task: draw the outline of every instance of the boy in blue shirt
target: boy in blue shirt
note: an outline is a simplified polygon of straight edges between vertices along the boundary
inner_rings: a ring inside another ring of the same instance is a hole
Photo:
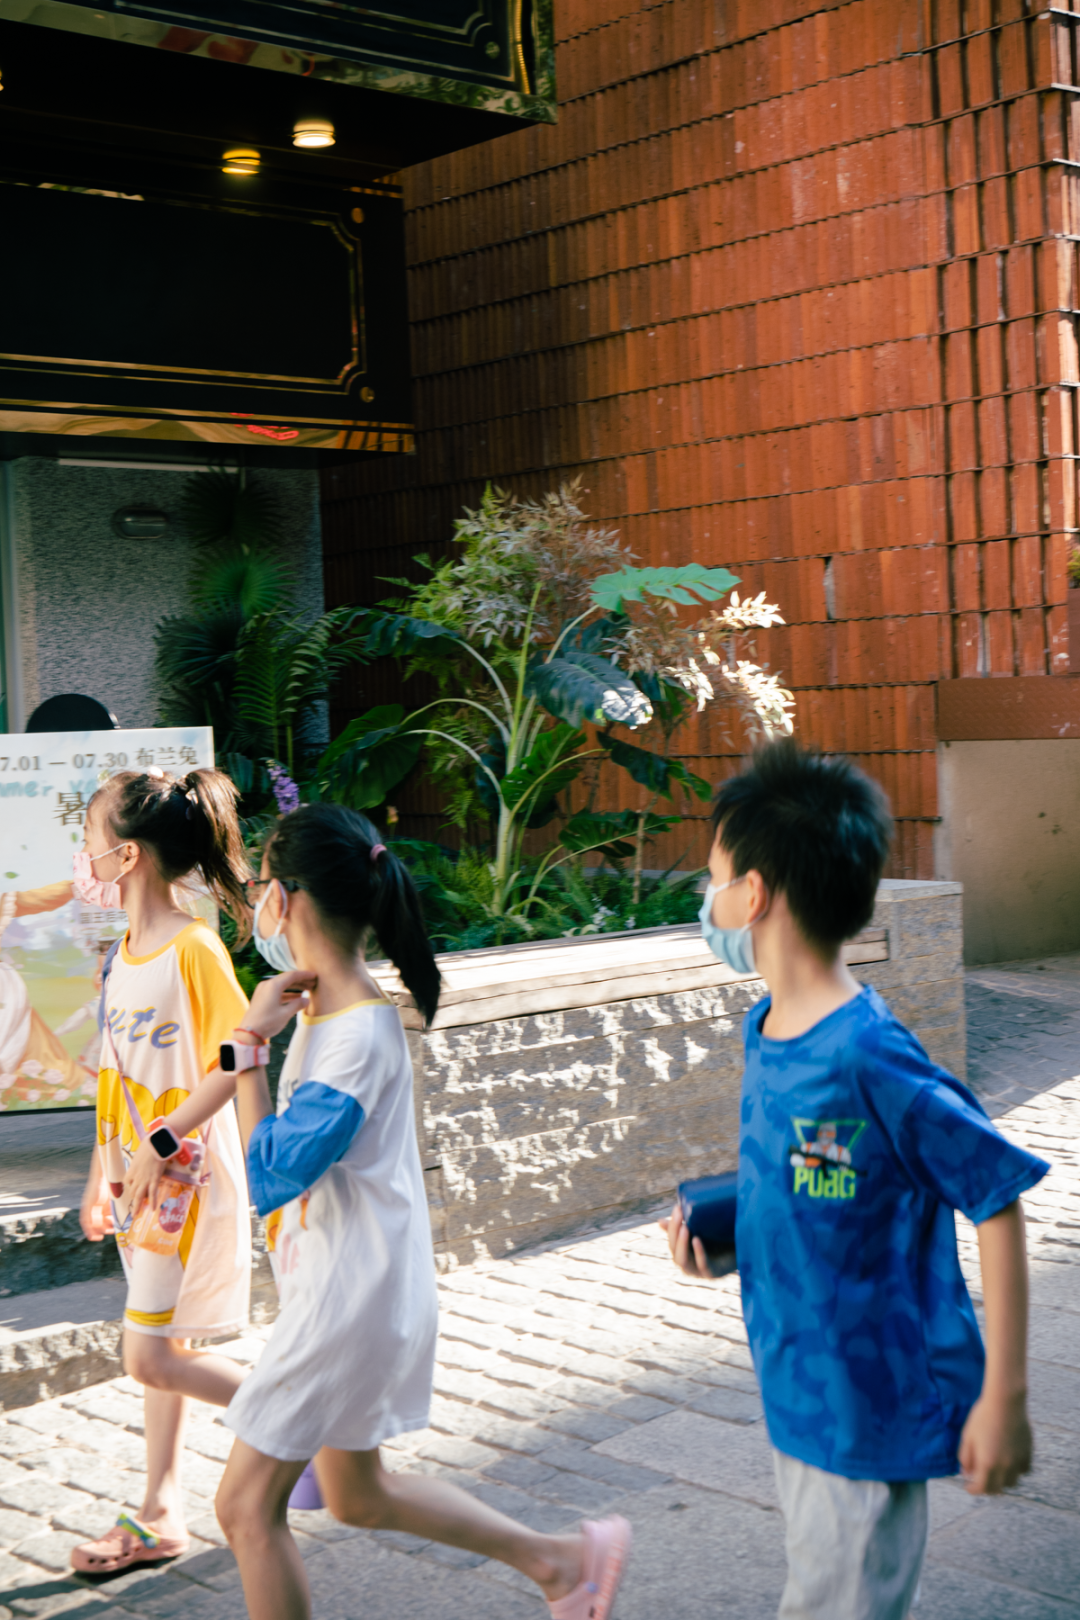
[[[780,1620],[905,1620],[917,1589],[927,1535],[926,1480],[963,1471],[971,1493],[997,1493],[1031,1469],[1032,1442],[1026,1411],[1027,1274],[1020,1194],[1039,1181],[1050,1166],[1002,1138],[970,1091],[932,1061],[872,988],[860,986],[841,959],[841,944],[869,923],[891,835],[891,820],[882,791],[847,761],[806,752],[787,739],[761,748],[748,770],[720,788],[701,927],[714,952],[739,972],[759,972],[770,993],[745,1015],[736,1239],[745,1323],[761,1390],[786,1526],[788,1570]],[[977,1226],[986,1321],[986,1355],[956,1254],[955,1209]],[[666,1226],[673,1259],[689,1275],[710,1276],[700,1239],[691,1244],[677,1205]]]

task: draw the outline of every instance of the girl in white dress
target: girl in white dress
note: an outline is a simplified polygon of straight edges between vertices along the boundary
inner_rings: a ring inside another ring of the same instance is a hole
[[[627,1523],[615,1517],[558,1537],[535,1533],[440,1479],[383,1470],[378,1449],[382,1440],[428,1425],[437,1329],[437,1301],[429,1219],[415,1130],[411,1065],[398,1011],[381,993],[364,966],[362,944],[372,930],[429,1023],[436,1010],[440,980],[411,878],[364,817],[335,805],[303,806],[278,823],[264,853],[254,933],[259,950],[281,973],[259,986],[229,1056],[237,1068],[237,1103],[253,1201],[268,1220],[281,1298],[280,1315],[261,1359],[235,1396],[224,1419],[237,1436],[217,1497],[218,1518],[238,1560],[251,1620],[309,1620],[307,1577],[286,1520],[289,1495],[311,1457],[325,1504],[342,1523],[406,1531],[505,1561],[538,1583],[558,1620],[606,1620],[630,1545]],[[273,1114],[264,1072],[241,1047],[260,1046],[287,1024],[305,991]]]

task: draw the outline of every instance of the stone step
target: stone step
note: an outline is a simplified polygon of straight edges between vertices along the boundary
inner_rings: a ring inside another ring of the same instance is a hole
[[[0,1299],[69,1286],[97,1283],[117,1277],[122,1269],[116,1243],[110,1240],[94,1243],[86,1240],[80,1228],[78,1205],[55,1203],[48,1193],[22,1199],[15,1213],[0,1200]]]
[[[120,1345],[126,1288],[123,1277],[107,1277],[92,1281],[81,1281],[0,1300],[0,1413],[62,1395],[118,1376],[121,1370]],[[250,1322],[257,1327],[273,1321],[277,1311],[277,1297],[266,1253],[257,1256],[253,1272]]]

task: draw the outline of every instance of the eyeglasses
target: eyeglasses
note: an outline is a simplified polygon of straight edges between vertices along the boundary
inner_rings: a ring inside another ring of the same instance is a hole
[[[247,878],[244,885],[249,903],[258,898],[257,890],[272,882],[279,882],[286,892],[293,893],[305,887],[297,880],[286,878],[277,878],[272,876],[267,878]]]

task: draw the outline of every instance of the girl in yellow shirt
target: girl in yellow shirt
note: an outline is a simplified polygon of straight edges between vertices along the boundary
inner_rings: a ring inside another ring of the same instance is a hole
[[[129,772],[115,776],[94,795],[86,814],[84,850],[76,859],[75,888],[81,899],[126,910],[129,926],[106,983],[104,1040],[98,1087],[97,1144],[83,1202],[83,1230],[90,1239],[104,1236],[98,1210],[108,1197],[128,1285],[123,1334],[124,1369],[145,1387],[148,1470],[145,1498],[138,1515],[124,1515],[102,1540],[74,1548],[71,1564],[82,1573],[101,1575],[180,1555],[189,1545],[181,1498],[180,1464],[188,1398],[227,1406],[245,1370],[220,1354],[190,1349],[189,1339],[229,1333],[247,1324],[251,1261],[247,1187],[235,1110],[203,1081],[219,1068],[219,1046],[244,1019],[247,1005],[226,950],[212,929],[179,907],[173,887],[195,873],[246,934],[251,924],[244,889],[247,873],[232,782],[217,770],[199,769],[182,778]],[[159,1254],[129,1241],[153,1151],[142,1139],[150,1125],[167,1114],[178,1136],[200,1134],[205,1143],[207,1180],[193,1197],[175,1254]]]

